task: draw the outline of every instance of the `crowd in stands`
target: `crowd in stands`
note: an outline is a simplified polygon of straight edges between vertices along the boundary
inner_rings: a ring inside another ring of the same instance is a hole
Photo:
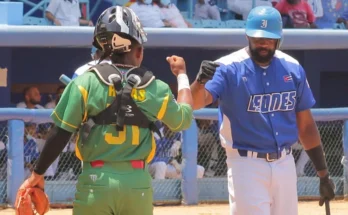
[[[196,0],[192,17],[192,19],[188,19],[185,12],[179,10],[176,4],[177,0],[129,0],[124,6],[130,7],[138,16],[143,26],[157,28],[165,27],[180,28],[184,28],[197,27],[193,24],[198,20],[206,20],[225,21],[229,19],[244,21],[252,8],[253,0]],[[319,28],[315,21],[324,15],[323,4],[330,1],[314,0],[255,0],[255,6],[265,5],[274,7],[282,14],[284,27],[287,28]],[[46,10],[45,17],[51,24],[61,26],[93,26],[93,21],[84,19],[81,15],[79,0],[51,0]],[[348,27],[348,1],[344,0],[331,0],[330,7],[338,8],[339,7],[343,8],[340,13],[334,15],[336,20],[332,21],[332,26],[339,24]]]

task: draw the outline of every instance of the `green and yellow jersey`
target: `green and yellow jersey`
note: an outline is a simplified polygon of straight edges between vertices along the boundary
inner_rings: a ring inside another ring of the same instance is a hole
[[[126,124],[123,131],[117,131],[114,125],[95,125],[91,130],[87,139],[82,142],[80,125],[88,120],[89,117],[95,116],[113,102],[117,95],[113,86],[108,86],[101,81],[94,72],[86,72],[72,81],[67,86],[51,116],[56,125],[61,128],[70,132],[74,132],[78,131],[76,143],[76,155],[81,160],[89,162],[95,160],[102,160],[111,162],[143,159],[150,163],[155,153],[156,146],[152,131],[151,130]],[[186,104],[181,104],[176,102],[168,85],[160,80],[154,80],[150,85],[143,89],[133,89],[131,96],[137,105],[151,121],[161,120],[165,124],[173,131],[178,131],[186,129],[190,126],[192,119],[192,108]]]

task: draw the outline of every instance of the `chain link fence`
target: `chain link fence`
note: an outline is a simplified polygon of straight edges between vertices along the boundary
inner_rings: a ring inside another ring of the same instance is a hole
[[[197,163],[205,168],[205,170],[203,182],[208,191],[215,188],[219,183],[227,183],[225,181],[227,172],[226,157],[225,152],[220,143],[218,129],[218,122],[215,120],[196,120],[199,129],[198,146],[198,159]],[[343,154],[343,144],[342,140],[343,130],[343,121],[327,121],[323,122],[317,122],[318,127],[325,152],[328,165],[328,170],[336,183],[337,189],[337,194],[343,194],[343,180],[344,180],[342,160]],[[296,170],[298,178],[298,189],[299,197],[302,198],[319,197],[318,186],[318,179],[313,165],[300,143],[296,143],[293,148],[293,153],[296,164]],[[214,193],[204,192],[204,195],[200,197],[204,200],[213,200],[218,201]]]
[[[0,121],[0,206],[6,204],[7,192],[7,150],[8,138],[7,125],[7,121]]]
[[[161,123],[158,123],[158,126],[161,130],[162,140],[159,135],[155,134],[156,146],[156,152],[154,158],[149,165],[149,172],[153,179],[154,195],[154,200],[156,205],[159,205],[171,203],[180,203],[181,199],[181,173],[182,165],[181,167],[182,159],[181,153],[182,133],[180,132],[173,132],[168,129],[168,127]]]
[[[59,156],[51,165],[47,170],[44,175],[46,183],[46,193],[50,196],[51,203],[58,204],[56,203],[65,204],[71,204],[76,190],[75,186],[77,181],[77,179],[82,170],[81,161],[75,156],[75,137],[74,134]],[[24,148],[24,168],[25,178],[29,177],[38,158],[46,142],[47,135],[53,124],[49,123],[38,124],[32,123],[25,123]]]
[[[181,173],[182,153],[181,154],[182,132],[173,133],[166,126],[162,125],[161,131],[164,138],[160,139],[156,134],[156,144],[157,148],[155,157],[149,166],[149,172],[153,178],[154,200],[157,205],[172,203],[180,203],[182,198],[181,187]],[[198,141],[197,177],[210,190],[219,187],[225,190],[221,192],[227,192],[227,188],[220,184],[225,183],[227,170],[225,152],[220,143],[218,131],[218,124],[216,120],[197,120],[197,124],[199,132]],[[72,204],[74,196],[77,179],[82,169],[81,163],[75,155],[75,139],[73,136],[57,160],[49,167],[45,174],[46,186],[46,191],[53,203]],[[343,166],[341,162],[343,154],[342,131],[343,125],[343,121],[331,121],[327,122],[317,122],[325,152],[329,170],[331,175],[335,180],[338,190],[338,194],[342,193],[343,189]],[[26,122],[24,136],[24,163],[25,177],[29,176],[45,143],[46,137],[52,125],[51,123],[35,124]],[[315,170],[307,155],[303,150],[299,143],[294,146],[293,154],[295,158],[297,174],[299,178],[298,189],[300,197],[312,196],[317,197],[318,193],[317,179]],[[7,130],[7,122],[0,122],[0,205],[6,203],[7,163],[7,145],[8,141]],[[207,192],[204,195],[201,200],[211,200],[218,201],[216,194]]]

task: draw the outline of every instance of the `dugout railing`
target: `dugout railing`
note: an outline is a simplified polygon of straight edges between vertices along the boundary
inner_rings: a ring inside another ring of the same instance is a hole
[[[201,132],[202,128],[201,124],[197,126],[196,121],[203,120],[217,120],[217,109],[204,109],[194,112],[195,119],[190,128],[183,132],[183,141],[181,149],[183,169],[182,172],[182,179],[166,179],[153,181],[154,189],[154,197],[155,203],[171,204],[173,203],[196,204],[200,202],[228,202],[227,180],[225,173],[226,165],[223,158],[224,153],[219,148],[218,157],[219,161],[215,162],[215,171],[212,175],[207,174],[201,179],[196,179],[196,164],[205,165],[206,171],[211,170],[208,162],[204,163],[203,153],[201,149],[219,143],[216,137],[218,137],[216,128],[206,127],[212,130],[211,138],[203,137]],[[46,124],[52,122],[49,116],[53,110],[35,110],[12,108],[0,108],[0,140],[6,147],[0,147],[0,167],[1,172],[0,183],[0,206],[13,205],[15,198],[16,191],[25,178],[25,172],[24,168],[25,158],[24,153],[26,148],[23,143],[25,139],[27,126],[28,123]],[[334,108],[330,109],[313,109],[312,111],[319,128],[326,153],[329,169],[337,187],[336,191],[337,197],[348,197],[348,169],[347,165],[348,145],[348,108]],[[55,180],[47,179],[45,190],[49,196],[52,204],[60,204],[71,205],[74,197],[76,178],[72,177],[68,178],[61,177]],[[306,165],[305,175],[298,177],[298,192],[300,199],[315,199],[319,198],[318,184],[319,182],[313,171],[310,161]],[[64,164],[71,164],[72,160],[68,160],[63,161]],[[204,151],[213,151],[210,147]]]

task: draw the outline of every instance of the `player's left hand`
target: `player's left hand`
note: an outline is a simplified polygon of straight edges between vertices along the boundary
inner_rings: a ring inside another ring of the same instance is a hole
[[[37,174],[33,171],[30,177],[24,181],[22,185],[21,185],[19,189],[23,189],[37,187],[43,189],[44,189],[44,177],[43,175],[39,175]]]
[[[88,26],[94,26],[93,22],[91,21],[89,21],[88,24]]]
[[[320,180],[320,184],[319,188],[320,196],[319,205],[322,206],[326,200],[330,200],[334,199],[335,195],[335,185],[331,178],[330,179],[329,175],[328,173],[325,177],[321,177]]]
[[[170,153],[171,157],[177,157],[179,155],[179,151],[181,146],[181,142],[177,140],[177,141],[174,142],[170,150]]]

